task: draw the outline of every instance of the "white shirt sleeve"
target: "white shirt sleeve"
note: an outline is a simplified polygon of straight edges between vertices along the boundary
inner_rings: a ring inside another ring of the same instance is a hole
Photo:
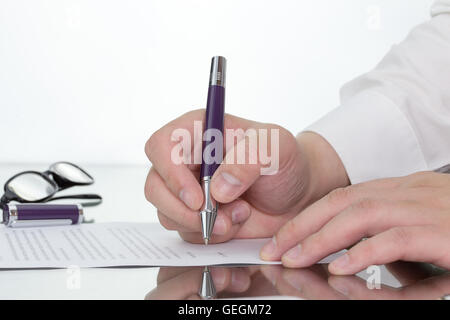
[[[332,145],[342,160],[352,184],[379,178],[401,176],[419,171],[432,170],[441,170],[450,163],[450,0],[435,1],[431,10],[432,18],[427,22],[415,28],[402,43],[394,46],[375,69],[346,84],[341,91],[341,105],[305,130],[319,133]]]

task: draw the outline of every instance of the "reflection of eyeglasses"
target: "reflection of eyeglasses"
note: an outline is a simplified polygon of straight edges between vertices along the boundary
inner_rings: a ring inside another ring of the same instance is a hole
[[[94,179],[85,171],[79,167],[69,162],[58,162],[51,165],[49,169],[45,172],[29,171],[25,171],[15,175],[6,182],[4,186],[4,194],[0,200],[0,204],[6,204],[13,200],[22,203],[28,203],[45,202],[62,199],[74,199],[93,200],[93,202],[89,201],[89,205],[99,204],[102,200],[101,196],[96,194],[85,194],[67,195],[55,197],[56,193],[74,186],[82,186],[94,184]]]

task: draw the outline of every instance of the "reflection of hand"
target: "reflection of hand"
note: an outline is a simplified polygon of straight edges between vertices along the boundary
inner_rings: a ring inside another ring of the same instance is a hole
[[[333,300],[346,298],[344,296],[328,285],[328,274],[325,265],[315,265],[306,269],[292,269],[284,268],[279,265],[264,265],[260,268],[264,276],[277,288],[279,295],[298,297],[303,299],[318,300]]]
[[[154,300],[162,299],[167,300],[200,299],[198,293],[202,279],[203,267],[162,267],[159,271],[157,281],[157,287],[147,294],[145,299]],[[225,290],[237,293],[246,291],[250,284],[250,276],[248,268],[239,268],[209,267],[212,278],[218,293]]]
[[[252,128],[257,136],[264,130],[278,130],[279,135],[278,170],[274,175],[261,175],[261,157],[251,151],[252,163],[248,160],[248,138],[234,142],[230,149],[226,151],[224,161],[218,168],[211,180],[211,193],[216,200],[221,203],[210,243],[222,242],[235,238],[256,238],[271,237],[287,221],[292,218],[307,205],[337,187],[349,184],[348,180],[343,166],[333,148],[320,136],[310,132],[300,134],[297,139],[285,129],[275,125],[256,122],[225,114],[224,125],[225,129],[240,129],[244,132]],[[203,242],[201,235],[201,225],[198,212],[203,202],[203,195],[199,182],[200,164],[176,164],[171,160],[172,150],[179,142],[170,140],[175,129],[182,129],[194,136],[194,121],[204,121],[205,110],[197,110],[188,113],[172,121],[154,133],[146,144],[146,152],[153,166],[148,175],[145,188],[145,196],[158,210],[158,217],[162,225],[169,230],[177,230],[185,241],[199,243]],[[236,163],[235,157],[242,148],[247,149],[245,164]],[[192,143],[190,153],[194,153],[194,143]],[[266,136],[271,138],[271,131]],[[269,141],[268,148],[273,143]]]
[[[430,277],[429,271],[417,265],[402,263],[396,263],[385,266],[401,282],[402,287],[397,289],[385,285],[381,285],[381,289],[368,289],[366,281],[356,276],[333,276],[328,273],[325,265],[318,265],[305,269],[290,269],[275,265],[266,265],[261,268],[263,274],[274,284],[281,295],[296,296],[301,298],[314,300],[323,299],[418,299],[437,299],[450,292],[450,273],[445,273],[438,276]]]
[[[378,180],[335,190],[305,210],[281,228],[275,237],[276,241],[272,241],[264,247],[261,256],[266,259],[273,260],[282,259],[284,265],[290,267],[305,267],[313,264],[326,256],[356,243],[364,237],[372,237],[357,244],[345,254],[329,265],[330,272],[341,275],[354,274],[373,264],[384,264],[398,260],[429,262],[445,268],[450,268],[450,175],[426,172],[411,175],[406,177]]]
[[[380,289],[368,289],[367,286],[366,281],[360,278],[352,276],[334,276],[330,277],[329,282],[332,287],[350,299],[362,299],[366,300],[371,299],[394,300],[419,300],[438,299],[450,292],[450,274],[443,275],[429,278],[417,282],[411,285],[399,288],[398,289],[382,285]]]
[[[261,266],[256,265],[247,267],[248,274],[252,275],[251,276],[251,280],[250,285],[246,291],[238,292],[232,292],[226,290],[218,294],[218,298],[225,298],[248,297],[255,297],[274,296],[278,295],[278,292],[271,282],[262,274],[261,270]]]

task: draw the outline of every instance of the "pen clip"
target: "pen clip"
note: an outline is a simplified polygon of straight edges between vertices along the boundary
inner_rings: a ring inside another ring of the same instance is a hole
[[[72,224],[72,220],[68,219],[54,219],[32,220],[14,220],[10,219],[8,223],[6,225],[7,227],[16,228],[36,227],[57,226],[71,225]]]

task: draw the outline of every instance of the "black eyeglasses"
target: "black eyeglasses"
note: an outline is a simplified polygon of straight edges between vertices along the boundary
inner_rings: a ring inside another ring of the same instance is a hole
[[[43,172],[33,171],[26,171],[16,174],[5,183],[4,188],[4,195],[1,197],[0,204],[4,205],[12,201],[16,201],[22,203],[38,203],[64,199],[77,199],[88,200],[82,205],[89,206],[96,205],[102,202],[102,196],[95,194],[83,194],[67,195],[55,197],[56,193],[74,186],[86,186],[94,183],[94,179],[87,172],[76,165],[68,162],[58,162],[51,165],[49,169]]]

